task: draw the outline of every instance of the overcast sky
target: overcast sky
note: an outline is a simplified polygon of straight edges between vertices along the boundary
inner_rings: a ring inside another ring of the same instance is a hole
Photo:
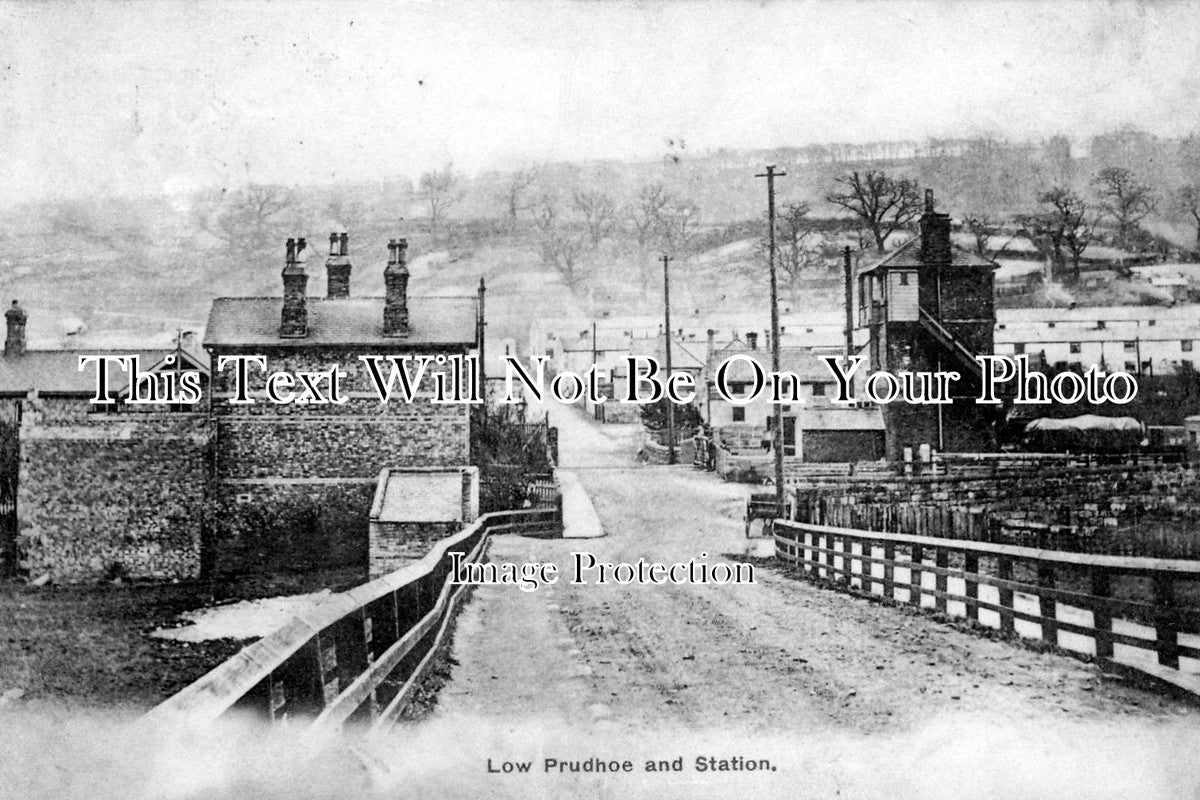
[[[5,201],[86,192],[172,191],[249,180],[297,183],[418,173],[447,161],[469,171],[529,161],[660,155],[670,138],[686,140],[688,150],[992,134],[1020,138],[1065,132],[1082,137],[1130,122],[1164,136],[1200,129],[1200,4],[778,2],[763,4],[711,2],[554,4],[540,1],[479,4],[442,3],[14,4],[0,5],[0,159],[6,169]]]

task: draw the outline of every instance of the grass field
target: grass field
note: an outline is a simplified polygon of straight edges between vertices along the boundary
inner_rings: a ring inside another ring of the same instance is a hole
[[[338,592],[366,580],[357,570],[340,570],[301,575],[282,575],[222,581],[151,585],[136,584],[34,588],[16,580],[0,583],[0,699],[0,703],[63,706],[73,709],[147,710],[233,655],[247,642],[227,639],[200,643],[173,642],[149,636],[155,629],[172,624],[182,612],[225,602],[308,592],[327,587]]]

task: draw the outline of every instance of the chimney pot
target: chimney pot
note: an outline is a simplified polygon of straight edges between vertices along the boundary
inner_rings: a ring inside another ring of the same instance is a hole
[[[305,246],[305,240],[288,238],[287,243],[287,251],[285,267],[282,272],[283,284],[283,303],[281,316],[280,337],[285,338],[303,338],[307,333],[307,320],[306,297],[308,276],[306,272],[301,254]]]
[[[948,214],[940,213],[933,210],[933,192],[930,188],[926,193],[926,209],[920,220],[920,254],[922,263],[929,266],[942,267],[949,266],[952,262],[950,219]]]
[[[4,355],[14,357],[23,355],[26,349],[25,330],[27,318],[26,312],[20,306],[18,301],[14,299],[10,308],[5,314],[7,325],[7,334],[4,347]]]
[[[327,287],[327,298],[332,299],[348,298],[350,294],[350,283],[352,268],[348,255],[348,233],[330,232],[330,254],[326,261]]]
[[[409,273],[406,263],[407,242],[404,238],[389,240],[389,262],[384,272],[385,284],[385,297],[383,331],[385,337],[405,337],[409,335],[409,317],[407,305],[407,288]]]

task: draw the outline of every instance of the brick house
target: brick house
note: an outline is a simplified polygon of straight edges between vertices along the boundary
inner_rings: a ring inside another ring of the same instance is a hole
[[[407,241],[391,241],[384,275],[384,297],[353,297],[346,234],[334,235],[326,265],[327,289],[325,297],[308,297],[304,239],[289,241],[282,277],[283,297],[218,298],[213,302],[203,345],[210,354],[215,371],[210,399],[213,448],[211,502],[213,547],[206,568],[218,573],[246,570],[365,564],[367,557],[367,520],[380,473],[387,467],[464,467],[470,460],[470,405],[434,403],[430,399],[434,374],[446,368],[430,366],[413,403],[381,403],[360,356],[420,355],[437,356],[468,355],[476,350],[481,325],[478,296],[426,296],[408,301]],[[342,382],[345,404],[277,404],[266,401],[264,372],[250,368],[250,404],[231,404],[235,371],[216,368],[223,356],[265,355],[268,371],[328,370],[336,365],[347,374]]]

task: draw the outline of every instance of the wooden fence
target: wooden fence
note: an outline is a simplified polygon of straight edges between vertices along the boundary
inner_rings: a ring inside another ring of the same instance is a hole
[[[490,534],[538,532],[562,527],[561,507],[487,513],[458,534],[441,542],[419,562],[337,596],[254,643],[151,711],[146,718],[152,720],[183,716],[192,720],[213,720],[229,712],[244,711],[273,722],[288,719],[314,719],[317,726],[338,727],[351,722],[387,726],[398,715],[424,677],[437,648],[446,640],[447,628],[464,596],[464,585],[452,582],[451,554],[462,554],[462,564],[482,562]]]
[[[1200,561],[1096,555],[988,543],[859,530],[775,520],[776,557],[798,567],[805,576],[826,580],[863,593],[961,617],[1008,632],[1042,639],[1054,646],[1131,666],[1194,692],[1200,691],[1200,676],[1194,676],[1200,653]],[[1181,658],[1189,669],[1180,672]]]

